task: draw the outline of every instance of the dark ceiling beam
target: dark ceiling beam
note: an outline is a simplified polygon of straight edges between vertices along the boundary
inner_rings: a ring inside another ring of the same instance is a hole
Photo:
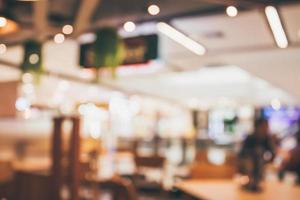
[[[206,16],[224,12],[224,5],[219,5],[221,6],[217,6],[210,8],[203,9],[202,7],[198,8],[195,8],[194,10],[182,12],[179,13],[160,16],[146,17],[137,16],[133,16],[122,18],[109,18],[97,20],[97,21],[93,23],[87,31],[92,31],[104,26],[109,26],[107,25],[118,27],[122,27],[123,24],[125,19],[130,19],[130,20],[135,22],[135,24],[140,24],[148,22],[161,22],[159,21],[169,22],[173,19],[178,18],[190,17],[197,16]]]
[[[45,40],[47,35],[48,29],[48,0],[43,0],[41,1],[34,1],[33,4],[34,13],[33,14],[34,26],[34,30],[36,39],[43,41]]]
[[[267,5],[264,3],[259,1],[253,0],[198,0],[207,3],[220,5],[229,6],[239,6],[252,8],[255,7],[261,7]]]
[[[100,5],[101,1],[102,0],[82,0],[81,3],[78,13],[75,20],[74,27],[74,31],[73,35],[76,37],[90,27],[91,24],[90,23],[92,17],[99,3]]]

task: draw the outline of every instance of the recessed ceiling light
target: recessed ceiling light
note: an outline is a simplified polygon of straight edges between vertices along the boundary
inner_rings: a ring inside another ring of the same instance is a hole
[[[15,105],[16,109],[19,111],[24,111],[30,108],[30,102],[28,101],[29,100],[23,97],[21,97],[17,99]]]
[[[29,57],[29,62],[32,64],[37,64],[39,62],[39,58],[38,54],[31,54]]]
[[[64,25],[62,29],[62,32],[67,35],[71,34],[73,31],[73,26],[71,25]]]
[[[148,13],[151,15],[155,15],[159,14],[160,10],[159,6],[158,6],[154,4],[153,4],[149,6],[148,9]]]
[[[271,29],[273,33],[275,40],[279,48],[284,48],[288,47],[288,42],[287,37],[284,30],[278,13],[276,8],[272,6],[267,6],[265,9],[265,13]]]
[[[22,79],[23,83],[31,83],[33,81],[33,77],[32,74],[28,73],[24,73],[22,76]]]
[[[124,30],[127,32],[133,32],[134,31],[136,27],[135,23],[131,21],[127,21],[123,26]]]
[[[4,54],[6,52],[7,48],[5,44],[0,44],[0,54]]]
[[[171,39],[180,44],[191,51],[198,55],[204,55],[206,51],[205,47],[199,43],[182,33],[168,24],[163,22],[159,22],[158,24],[157,22],[157,29],[162,33]]]
[[[281,104],[280,100],[276,99],[273,99],[271,102],[271,107],[275,110],[279,110],[281,108]]]
[[[226,8],[226,12],[229,17],[233,17],[237,16],[238,12],[237,8],[234,6],[230,6]]]
[[[54,38],[54,42],[58,44],[63,43],[65,39],[65,36],[61,33],[59,33],[55,35]]]
[[[0,28],[2,28],[6,26],[7,24],[7,19],[4,17],[0,17]]]

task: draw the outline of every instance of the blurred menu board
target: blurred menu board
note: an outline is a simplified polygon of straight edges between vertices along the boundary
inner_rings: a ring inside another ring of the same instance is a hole
[[[17,97],[17,93],[18,83],[17,81],[14,81],[10,82],[0,82],[0,97],[1,101],[0,106],[0,117],[12,117],[16,116],[16,113],[15,104]]]
[[[151,60],[156,59],[158,56],[158,37],[155,33],[151,35],[145,35],[136,37],[126,38],[124,39],[125,51],[125,58],[122,64],[123,65],[141,64],[146,63]],[[95,67],[94,60],[95,60],[94,43],[86,43],[88,44],[84,44],[80,45],[80,58],[79,62],[81,67],[87,68],[91,68]]]

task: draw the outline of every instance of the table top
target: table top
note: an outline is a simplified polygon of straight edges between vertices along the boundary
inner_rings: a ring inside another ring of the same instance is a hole
[[[15,171],[44,171],[49,170],[51,166],[51,162],[50,159],[44,158],[39,158],[37,159],[33,158],[29,158],[24,160],[18,161],[14,161],[13,163],[13,167]]]
[[[231,200],[270,200],[268,199],[277,200],[300,200],[300,186],[296,186],[289,183],[282,183],[277,181],[273,181],[262,183],[263,191],[259,193],[253,193],[242,190],[238,184],[232,180],[186,180],[176,184],[176,188],[182,191],[187,194],[192,196],[196,198],[214,200],[230,199]]]

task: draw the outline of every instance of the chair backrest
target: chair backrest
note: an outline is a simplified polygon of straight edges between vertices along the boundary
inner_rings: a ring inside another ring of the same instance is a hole
[[[136,191],[131,181],[118,177],[116,177],[112,178],[112,179],[101,182],[101,188],[105,188],[112,192],[111,193],[113,198],[113,200],[137,200],[137,196]]]
[[[12,163],[8,161],[0,161],[0,183],[2,183],[12,180],[13,176],[13,170]]]
[[[14,185],[14,200],[22,200],[26,199],[31,200],[50,200],[51,184],[50,180],[50,176],[44,174],[40,174],[27,172],[16,172],[15,176]]]
[[[160,169],[164,167],[165,159],[164,157],[158,156],[135,156],[135,164],[137,168],[143,167],[148,168],[155,168]]]

